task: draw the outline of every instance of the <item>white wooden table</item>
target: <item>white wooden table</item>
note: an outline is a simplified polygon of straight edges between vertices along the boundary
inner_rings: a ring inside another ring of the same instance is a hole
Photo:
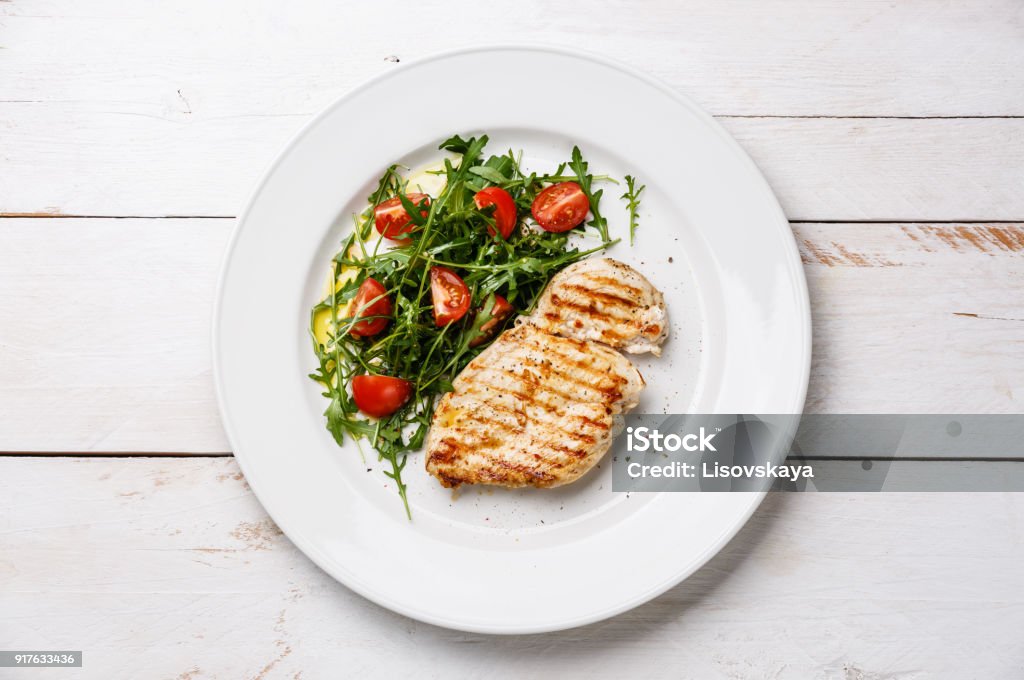
[[[1007,678],[1024,676],[1024,496],[1011,494],[782,494],[770,496],[740,535],[699,573],[656,601],[610,621],[558,634],[499,638],[446,631],[390,613],[356,596],[311,565],[270,522],[238,472],[219,422],[210,370],[209,329],[215,277],[234,216],[272,155],[317,111],[361,81],[405,60],[463,45],[530,40],[598,50],[664,79],[715,114],[761,166],[792,220],[805,264],[814,309],[815,343],[808,411],[1014,413],[1024,407],[1024,5],[1018,0],[799,1],[515,2],[271,2],[248,0],[1,0],[0,22],[0,649],[85,649],[83,670],[0,669],[2,678],[290,678],[380,677]],[[961,466],[1011,465],[963,460]]]

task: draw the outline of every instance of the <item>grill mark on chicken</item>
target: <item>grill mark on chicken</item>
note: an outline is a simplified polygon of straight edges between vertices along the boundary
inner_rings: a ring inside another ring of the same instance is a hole
[[[542,407],[557,415],[562,415],[562,409],[560,405],[544,401],[524,392],[517,391],[507,386],[499,386],[489,383],[480,383],[479,386],[484,388],[484,391],[494,390],[512,396],[526,404],[537,407]],[[464,393],[468,395],[487,399],[488,395],[482,394],[477,390]]]
[[[555,478],[552,474],[545,471],[534,466],[530,466],[501,459],[497,459],[494,464],[503,469],[519,473],[538,480],[542,482],[549,482]]]
[[[448,463],[453,461],[453,455],[458,449],[458,442],[450,437],[444,437],[430,453],[429,459],[442,463]]]
[[[487,403],[489,408],[511,415],[519,422],[525,420],[528,416],[539,417],[546,415],[552,415],[556,417],[545,422],[555,425],[559,414],[549,408],[534,409],[529,415],[523,410],[514,409],[496,401]],[[600,430],[607,430],[610,426],[606,422],[593,419],[581,414],[563,414],[563,416],[580,420],[582,425]],[[587,443],[594,443],[595,439],[591,436],[584,433],[563,428],[561,431],[571,434],[575,434],[586,439]]]
[[[523,363],[528,366],[534,367],[544,371],[550,375],[554,375],[564,379],[566,383],[574,384],[581,389],[598,391],[615,400],[621,397],[621,391],[619,388],[627,381],[616,376],[613,377],[605,374],[603,378],[612,380],[612,385],[605,386],[585,383],[576,378],[573,374],[560,371],[528,359],[522,359]]]
[[[432,473],[437,477],[444,487],[449,488],[457,488],[463,481],[462,479],[452,476],[451,476],[440,470],[436,470]]]
[[[480,385],[489,388],[506,392],[515,396],[530,406],[537,406],[551,404],[550,402],[541,401],[534,396],[537,391],[548,394],[552,394],[566,400],[577,400],[579,396],[578,393],[571,392],[558,389],[551,386],[545,386],[542,390],[532,390],[529,392],[523,392],[516,390],[506,385],[500,385],[489,382],[481,382]],[[605,395],[615,401],[621,398],[621,393],[617,391],[603,391]],[[552,405],[551,407],[561,414],[562,410],[559,406]]]
[[[614,344],[614,342],[629,335],[625,333],[620,335],[615,333],[609,329],[603,329],[601,332],[602,341],[608,340],[605,344]],[[542,316],[553,324],[558,324],[565,321],[561,315],[553,313],[546,313]],[[581,328],[586,324],[581,319],[575,319],[573,325],[577,328]],[[593,315],[588,313],[588,316],[595,316]]]
[[[576,449],[572,449],[561,445],[551,446],[554,450],[565,453],[571,457],[579,459],[586,456],[587,452]]]
[[[631,323],[631,317],[628,313],[621,315],[612,314],[607,310],[601,309],[595,301],[591,300],[587,303],[581,303],[557,294],[552,294],[552,302],[561,307],[565,307],[600,319],[607,318],[628,323]],[[621,309],[621,307],[615,307],[615,309]]]
[[[557,418],[540,421],[558,433],[574,440],[580,441],[589,445],[597,441],[594,436],[578,430],[570,429],[567,424],[562,424]],[[542,409],[534,410],[531,414],[522,413],[506,407],[488,403],[489,408],[507,413],[517,417],[517,424],[521,416],[536,417],[546,412]],[[570,416],[579,418],[585,423],[603,430],[608,430],[607,424],[589,419],[584,416]],[[480,416],[475,416],[474,421],[503,427],[508,424],[503,421],[498,421]],[[460,430],[460,425],[458,421],[454,425],[456,430]]]
[[[637,305],[638,296],[625,297],[598,289],[593,289],[577,284],[569,284],[565,286],[566,289],[582,296],[594,298],[606,304],[614,306],[631,307]]]
[[[526,404],[546,409],[555,414],[562,415],[564,404],[544,400],[533,394],[516,389],[516,385],[505,385],[477,380],[474,373],[474,384],[459,394],[467,396],[478,397],[482,402],[490,404],[494,399],[492,392],[513,397]]]
[[[608,430],[609,426],[606,422],[602,421],[595,420],[582,415],[573,416],[579,418],[586,426],[594,428],[600,430]]]
[[[612,394],[608,390],[615,390],[626,382],[625,378],[598,369],[594,369],[578,361],[566,359],[566,363],[573,369],[594,376],[599,380],[597,384],[585,382],[579,379],[573,371],[560,370],[557,366],[550,362],[542,362],[527,358],[523,358],[518,360],[525,366],[536,369],[546,377],[553,375],[562,378],[568,383],[583,389],[591,389]],[[607,387],[601,386],[609,382],[612,384]]]
[[[470,431],[464,428],[454,428],[454,432],[452,436],[447,437],[448,445],[452,447],[456,450],[467,445],[473,446],[477,446],[488,443],[491,439],[485,431],[482,435],[479,431]]]
[[[624,291],[627,295],[631,295],[635,299],[643,296],[644,291],[638,288],[629,285],[610,277],[590,272],[581,275],[585,280],[614,289]]]
[[[614,342],[628,337],[639,328],[637,323],[632,319],[625,317],[617,317],[596,308],[593,302],[586,305],[562,298],[556,295],[551,299],[561,307],[571,309],[591,319],[604,323],[610,318],[630,328],[621,331],[611,328],[604,328],[600,330],[602,337],[607,337]],[[549,321],[558,322],[564,321],[563,317],[558,314],[548,313],[544,315]]]
[[[590,363],[585,363],[558,351],[557,347],[543,347],[538,343],[532,343],[527,340],[525,344],[531,349],[550,353],[557,356],[574,369],[596,376],[603,380],[612,380],[618,385],[625,383],[627,379],[603,369],[593,368]],[[554,362],[549,360],[545,362],[537,362],[531,361],[530,365],[536,367],[544,367],[560,376],[571,377],[553,368]]]
[[[585,383],[577,379],[572,372],[561,371],[537,362],[532,361],[528,359],[523,359],[524,364],[542,371],[549,377],[553,375],[563,379],[568,383],[577,385],[582,389],[588,389],[601,392],[611,397],[616,398],[622,394],[619,389],[626,381],[617,376],[613,377],[607,375],[603,376],[606,380],[612,383],[606,386]]]
[[[509,422],[488,417],[478,413],[474,413],[471,418],[457,418],[449,425],[456,433],[479,434],[481,426],[492,426],[500,433],[508,427]],[[556,421],[542,421],[552,429],[570,439],[590,445],[596,442],[596,438],[584,432],[570,429]],[[472,438],[473,443],[481,443],[489,441],[500,441],[502,437],[496,436],[492,431],[484,430],[481,436]],[[489,408],[502,411],[513,415],[518,422],[522,414],[508,408],[496,408],[494,404],[488,404]],[[451,443],[453,438],[449,437],[441,441]],[[459,408],[446,405],[449,410]],[[605,424],[601,423],[604,427],[599,429],[608,429]]]
[[[461,424],[458,420],[453,425],[456,431],[461,432],[477,432],[480,425],[488,425],[500,428],[504,428],[508,423],[479,414],[474,414],[473,419],[465,419]],[[485,430],[483,440],[490,438],[498,439]]]
[[[490,382],[481,382],[481,385],[499,390],[504,390],[514,393],[525,401],[532,404],[537,401],[534,395],[538,392],[552,394],[570,402],[579,400],[579,392],[562,389],[554,386],[542,383],[538,380],[524,385],[529,388],[529,392],[513,392],[510,386],[497,384]],[[615,388],[597,388],[577,382],[573,385],[583,391],[594,391],[614,401],[619,400],[622,396],[622,392]],[[505,369],[483,369],[481,372],[516,375]]]
[[[524,356],[518,354],[513,357],[514,366],[507,365],[510,360],[501,357],[493,366],[488,365],[486,369],[471,364],[456,380],[456,384],[465,382],[476,372],[484,370],[497,370],[514,374],[516,368],[525,365],[546,372],[560,372],[569,382],[586,387],[590,386],[575,375],[559,369],[564,368],[596,376],[602,382],[612,381],[619,385],[626,380],[621,376],[610,375],[607,370],[614,362],[607,357],[595,356],[594,352],[576,352],[580,356],[560,352],[557,345],[550,344],[545,346],[533,341],[529,338],[518,336],[517,338],[525,349],[534,351],[545,358],[539,361],[530,358],[528,353]],[[527,376],[525,380],[533,380],[535,376]],[[590,359],[586,363],[581,359]],[[595,363],[601,367],[594,368]]]

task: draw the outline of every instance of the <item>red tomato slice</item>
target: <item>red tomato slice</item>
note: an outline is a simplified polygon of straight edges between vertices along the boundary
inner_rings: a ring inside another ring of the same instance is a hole
[[[365,317],[390,317],[393,311],[392,301],[386,294],[386,290],[383,285],[373,278],[367,278],[360,286],[351,306],[352,316]],[[350,335],[357,337],[368,337],[378,334],[386,328],[389,322],[389,318],[372,318],[355,322],[350,329]]]
[[[375,208],[375,228],[383,237],[394,240],[402,244],[408,244],[412,240],[399,237],[415,228],[409,215],[403,205],[400,198],[396,196],[381,203]],[[415,205],[422,208],[428,208],[430,204],[430,197],[421,193],[410,193],[405,196]],[[428,211],[424,209],[420,214],[425,217],[428,215]]]
[[[491,318],[480,326],[480,334],[469,343],[469,347],[476,347],[490,339],[497,327],[501,324],[514,312],[514,308],[503,296],[495,295],[494,303],[490,312]]]
[[[440,327],[461,319],[469,309],[471,297],[468,287],[460,277],[450,269],[440,266],[433,266],[430,271],[430,280],[435,322]]]
[[[589,202],[581,187],[575,182],[564,182],[545,188],[534,200],[531,207],[532,214],[537,223],[545,230],[551,232],[564,232],[572,229],[584,221],[589,210]]]
[[[412,394],[412,383],[403,379],[388,376],[376,375],[357,375],[352,380],[352,390],[354,401],[359,410],[367,415],[379,418],[387,417],[399,410],[410,398]]]
[[[474,201],[477,208],[482,210],[490,206],[495,206],[493,214],[495,224],[503,239],[507,240],[515,228],[518,220],[515,201],[507,191],[495,186],[486,188],[475,194]],[[488,231],[491,236],[495,235],[494,229],[488,226]]]

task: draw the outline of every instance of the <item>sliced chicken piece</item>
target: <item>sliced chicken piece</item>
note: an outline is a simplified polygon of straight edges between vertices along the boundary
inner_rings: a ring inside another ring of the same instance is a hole
[[[668,319],[663,295],[640,273],[628,265],[610,258],[585,259],[567,267],[552,278],[531,315],[523,320],[551,333],[581,340],[597,341],[631,354],[650,353],[660,357],[661,346],[668,334]]]
[[[633,408],[644,385],[642,376],[625,356],[601,344],[551,335],[534,325],[525,324],[504,332],[495,342],[471,362],[453,382],[454,391],[444,395],[436,408],[427,443],[426,469],[448,488],[465,483],[520,487],[524,486],[555,487],[574,481],[594,466],[611,446],[613,416]]]

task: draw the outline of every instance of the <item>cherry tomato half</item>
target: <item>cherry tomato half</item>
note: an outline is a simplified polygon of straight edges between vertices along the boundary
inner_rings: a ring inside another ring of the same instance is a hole
[[[545,230],[551,232],[562,232],[569,231],[583,222],[589,210],[589,202],[581,187],[575,182],[563,182],[546,188],[536,197],[532,204],[531,209],[532,214],[537,223]]]
[[[351,306],[352,316],[365,317],[390,317],[393,311],[392,301],[386,294],[386,290],[383,285],[373,278],[367,278],[360,286]],[[368,337],[378,334],[386,328],[389,322],[389,318],[372,318],[358,321],[351,326],[350,335],[357,337]]]
[[[501,324],[514,312],[514,308],[503,296],[495,295],[494,303],[490,312],[491,318],[482,324],[479,330],[481,334],[469,342],[469,347],[476,347],[490,339],[499,325]]]
[[[375,208],[375,229],[384,237],[403,244],[407,244],[412,240],[400,237],[414,228],[410,217],[402,203],[400,198],[396,196],[381,203]],[[430,197],[421,193],[410,193],[405,196],[415,205],[422,208],[421,215],[425,217],[429,214],[426,209],[430,204]]]
[[[388,376],[376,375],[357,375],[352,380],[352,390],[354,401],[359,410],[367,415],[379,418],[386,417],[394,413],[404,405],[410,398],[412,394],[412,383],[403,379]]]
[[[469,309],[471,297],[468,287],[460,277],[450,269],[440,266],[433,266],[430,271],[431,290],[435,322],[439,327],[461,319]]]
[[[474,201],[477,208],[482,210],[490,206],[494,206],[493,216],[495,224],[503,239],[507,240],[515,228],[518,220],[515,201],[507,191],[493,185],[477,192],[474,197]],[[495,233],[493,228],[488,225],[488,232],[493,237]]]

